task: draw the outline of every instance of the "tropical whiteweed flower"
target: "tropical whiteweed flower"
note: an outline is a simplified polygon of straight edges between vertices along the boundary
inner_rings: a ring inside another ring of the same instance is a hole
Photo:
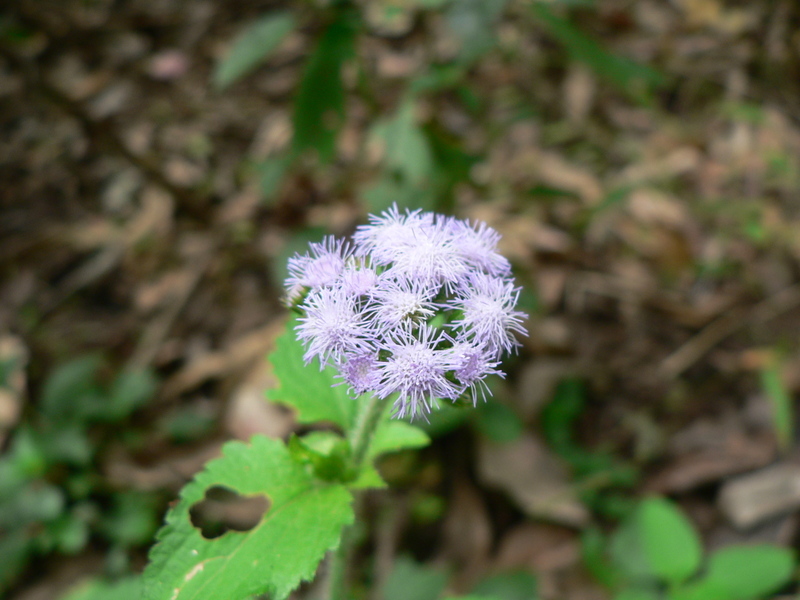
[[[326,288],[313,288],[304,301],[305,315],[300,318],[297,328],[298,337],[307,347],[303,358],[308,365],[316,356],[320,362],[320,369],[325,368],[331,359],[372,350],[376,347],[375,331],[358,310],[356,298],[346,293],[340,288]]]
[[[421,321],[425,321],[435,315],[437,306],[434,300],[439,291],[438,286],[432,285],[427,280],[404,278],[395,278],[385,273],[371,293],[370,314],[378,326],[382,327],[389,331],[406,326],[411,326]]]
[[[519,344],[513,333],[526,334],[522,321],[528,316],[514,309],[518,301],[519,291],[508,278],[502,278],[479,272],[474,272],[463,282],[458,296],[449,302],[450,307],[460,312],[462,316],[452,323],[451,327],[458,331],[457,337],[458,341],[479,340],[490,354],[497,357],[516,348]]]
[[[418,210],[402,212],[395,206],[380,215],[370,215],[368,224],[358,227],[351,243],[331,237],[310,246],[310,252],[289,259],[289,276],[286,280],[287,302],[302,312],[296,331],[305,348],[304,361],[320,360],[320,367],[332,364],[338,369],[341,381],[356,396],[370,392],[381,398],[395,397],[395,416],[425,417],[443,399],[454,401],[465,394],[475,404],[490,392],[485,380],[488,375],[504,375],[498,368],[501,356],[519,347],[516,334],[525,335],[525,314],[515,309],[519,295],[507,260],[496,251],[500,235],[484,223],[474,223]]]
[[[410,414],[411,418],[430,411],[431,405],[438,398],[457,399],[461,392],[459,386],[447,378],[447,373],[455,367],[452,354],[446,349],[442,349],[442,344],[453,343],[444,331],[422,324],[415,335],[408,330],[399,329],[395,337],[391,336],[385,341],[385,349],[390,352],[390,356],[381,366],[381,383],[374,392],[380,398],[385,398],[395,393],[399,394],[395,406],[400,417]]]
[[[349,244],[332,236],[326,236],[321,243],[310,243],[311,254],[298,255],[289,259],[288,264],[289,276],[286,280],[287,296],[292,302],[301,296],[304,290],[332,284],[338,279],[351,252]]]

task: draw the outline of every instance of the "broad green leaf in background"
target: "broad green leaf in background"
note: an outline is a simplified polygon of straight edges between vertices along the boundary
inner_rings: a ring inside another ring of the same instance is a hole
[[[501,402],[489,400],[489,401],[479,404],[472,417],[474,423],[477,429],[491,441],[499,443],[509,443],[518,439],[523,432],[524,424],[518,415],[510,408]]]
[[[613,600],[659,600],[663,597],[656,591],[652,591],[648,589],[627,589],[614,596]]]
[[[130,576],[112,583],[97,579],[92,579],[81,583],[75,586],[65,595],[59,599],[62,600],[139,600],[142,592],[142,582],[140,576]]]
[[[657,70],[624,57],[610,53],[590,37],[563,18],[556,15],[547,4],[538,1],[531,3],[531,9],[538,20],[552,36],[562,43],[573,58],[586,64],[598,75],[606,79],[622,91],[641,101],[645,101],[652,89],[662,86],[666,81],[666,77]]]
[[[788,450],[793,438],[793,399],[783,379],[782,372],[783,366],[782,361],[775,359],[769,361],[767,365],[760,370],[761,385],[771,405],[775,433],[780,446],[784,450]]]
[[[496,598],[500,600],[534,600],[538,598],[536,578],[529,571],[517,570],[493,575],[478,583],[472,591],[473,595]]]
[[[711,556],[705,574],[699,581],[688,586],[684,593],[676,594],[676,600],[750,600],[763,597],[779,589],[790,581],[796,566],[795,556],[790,549],[767,545],[733,546],[720,549]]]
[[[109,391],[108,398],[104,401],[97,417],[107,421],[119,421],[127,417],[136,409],[152,397],[155,392],[157,383],[155,376],[151,371],[144,369],[128,369],[119,374],[114,381]]]
[[[362,199],[372,214],[382,212],[395,204],[400,208],[433,210],[435,208],[436,196],[434,187],[429,185],[414,186],[390,173],[386,174],[361,192]]]
[[[460,59],[467,63],[473,61],[492,48],[495,42],[495,23],[500,16],[508,0],[459,0],[448,5],[445,16],[448,27],[461,41]]]
[[[292,163],[292,155],[274,156],[266,159],[257,166],[260,188],[263,199],[267,204],[277,199],[281,184],[288,170]]]
[[[401,556],[396,558],[391,572],[386,581],[382,596],[384,600],[437,600],[444,589],[448,578],[446,573],[439,569],[419,564],[409,557]]]
[[[583,562],[587,569],[599,583],[611,589],[616,588],[621,578],[621,576],[616,566],[610,562],[605,552],[606,548],[606,538],[597,526],[590,526],[581,533],[581,553]]]
[[[101,357],[93,354],[75,359],[59,366],[47,380],[42,393],[41,404],[41,411],[49,419],[53,421],[73,420],[84,417],[88,413],[92,412],[100,400],[100,392],[95,381],[96,374],[101,364]]]
[[[150,563],[144,574],[145,600],[245,600],[256,594],[269,594],[273,600],[283,600],[303,581],[311,579],[326,552],[338,546],[343,528],[354,521],[351,495],[343,486],[336,484],[325,485],[294,459],[281,441],[255,436],[249,445],[232,441],[223,448],[223,457],[210,462],[182,492],[178,504],[171,510],[150,554]],[[205,492],[211,487],[224,487],[244,496],[266,496],[270,506],[257,525],[247,532],[230,531],[215,539],[207,539],[192,525],[189,512],[193,505],[203,500]]]
[[[336,20],[327,27],[306,66],[294,104],[293,123],[293,151],[297,153],[315,149],[321,162],[329,162],[334,156],[338,133],[344,121],[345,113],[345,92],[342,79],[342,69],[345,61],[353,56],[355,36],[357,29],[356,15],[349,9],[340,9]]]
[[[680,584],[697,571],[700,566],[702,555],[702,549],[698,535],[689,521],[677,507],[669,501],[661,498],[644,499],[611,539],[611,554],[615,564],[633,581],[649,581],[656,580],[668,582],[673,585]]]
[[[157,511],[157,498],[151,494],[139,492],[130,491],[116,494],[111,508],[101,521],[100,528],[108,539],[119,545],[126,547],[145,544],[149,542],[159,526],[160,516]]]
[[[413,184],[418,184],[430,176],[434,165],[430,145],[422,129],[415,122],[415,104],[413,100],[408,99],[403,101],[394,116],[375,125],[373,136],[380,138],[385,146],[385,161],[388,168],[399,175],[406,181]]]
[[[311,423],[319,421],[328,421],[337,424],[345,431],[350,431],[358,406],[358,402],[349,396],[345,385],[334,385],[340,382],[334,378],[336,372],[334,368],[329,367],[320,372],[317,360],[306,366],[303,360],[303,347],[294,330],[297,320],[293,318],[288,321],[285,332],[276,340],[275,349],[269,357],[274,369],[274,373],[280,384],[279,388],[267,391],[267,399],[296,408],[298,423]]]
[[[30,538],[29,533],[20,529],[5,532],[0,538],[0,573],[0,594],[6,591],[25,568],[29,557],[33,549],[32,541]]]
[[[213,82],[216,89],[223,90],[240,78],[257,68],[278,46],[281,42],[296,26],[294,18],[290,13],[277,13],[267,15],[255,21],[242,30],[236,38],[230,50],[216,66],[213,75]]]

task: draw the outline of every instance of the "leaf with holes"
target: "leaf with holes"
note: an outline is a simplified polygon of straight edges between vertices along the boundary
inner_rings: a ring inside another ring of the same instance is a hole
[[[348,396],[345,385],[337,385],[334,378],[336,371],[331,366],[320,372],[317,362],[309,366],[304,365],[302,343],[298,340],[294,330],[296,319],[288,321],[285,333],[277,339],[275,349],[269,358],[274,368],[274,373],[281,385],[276,389],[267,392],[268,399],[296,409],[298,423],[311,423],[321,421],[330,421],[349,431],[353,424],[357,408],[357,401]]]
[[[352,496],[342,485],[326,484],[317,479],[302,465],[295,460],[281,441],[256,436],[249,445],[238,442],[225,444],[222,457],[213,461],[183,489],[177,505],[168,513],[165,526],[158,535],[158,542],[150,552],[151,561],[144,574],[145,600],[243,600],[258,594],[267,594],[275,600],[284,600],[302,581],[311,580],[326,552],[338,547],[343,528],[353,522]],[[243,496],[267,496],[269,509],[251,530],[244,532],[230,531],[215,539],[207,539],[191,524],[190,511],[194,505],[202,501],[207,490],[214,487],[228,488]]]

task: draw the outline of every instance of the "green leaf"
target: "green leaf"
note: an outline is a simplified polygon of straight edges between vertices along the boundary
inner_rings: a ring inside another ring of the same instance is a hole
[[[661,596],[658,592],[647,589],[629,589],[621,592],[615,596],[613,600],[660,600]]]
[[[292,155],[285,155],[267,158],[256,167],[259,174],[260,188],[263,200],[268,204],[277,199],[281,184],[288,170],[292,163]]]
[[[761,385],[772,407],[773,422],[777,439],[782,450],[788,450],[793,438],[793,399],[783,379],[782,373],[783,365],[781,361],[773,360],[760,371]]]
[[[285,333],[276,340],[275,349],[269,357],[274,369],[274,373],[279,382],[279,387],[267,392],[268,399],[294,408],[297,412],[298,423],[312,423],[320,421],[327,421],[337,424],[345,431],[350,431],[357,408],[357,402],[347,394],[346,385],[333,386],[338,382],[334,377],[336,373],[334,368],[328,367],[320,372],[317,360],[306,366],[303,360],[303,347],[294,330],[298,319],[294,318],[288,321]]]
[[[29,532],[22,530],[13,530],[15,531],[5,532],[0,538],[0,572],[0,594],[9,588],[24,569],[30,555],[33,551],[33,546]]]
[[[327,162],[334,157],[337,136],[345,118],[345,91],[343,85],[341,72],[344,64],[354,53],[354,42],[357,29],[354,15],[350,10],[344,9],[339,12],[338,18],[328,26],[308,62],[294,103],[293,124],[294,135],[293,148],[296,154],[314,148],[322,162]]]
[[[508,0],[460,0],[449,4],[445,16],[448,27],[461,41],[460,58],[465,62],[470,62],[478,58],[492,48],[495,42],[495,23],[500,16]]]
[[[152,494],[129,491],[115,495],[113,507],[103,519],[100,526],[106,537],[117,545],[128,547],[148,543],[158,528],[160,515],[156,512],[156,499]]]
[[[536,578],[528,571],[517,570],[494,575],[478,583],[472,591],[473,594],[495,598],[499,600],[535,600],[538,596]]]
[[[96,373],[101,363],[100,355],[89,355],[78,358],[60,366],[55,371],[47,380],[42,393],[41,408],[42,413],[51,421],[59,421],[79,419],[91,413],[100,401],[100,392],[95,382]]]
[[[446,573],[438,569],[421,565],[409,557],[401,556],[395,560],[393,568],[386,581],[382,596],[384,600],[436,600],[444,589],[448,578]]]
[[[58,487],[41,480],[31,482],[18,490],[16,494],[8,498],[4,498],[0,506],[0,530],[21,529],[28,525],[53,520],[59,517],[65,509],[66,500],[64,491]]]
[[[705,575],[700,581],[687,587],[686,593],[678,597],[694,600],[751,600],[763,597],[776,591],[791,580],[796,564],[794,553],[789,549],[768,545],[728,547],[719,550],[711,556]]]
[[[427,433],[418,427],[404,421],[384,419],[378,426],[371,443],[368,454],[370,458],[376,458],[383,454],[408,449],[426,447],[431,441]]]
[[[699,538],[691,523],[673,503],[661,498],[650,498],[641,502],[632,515],[615,534],[611,543],[611,552],[613,560],[628,577],[635,581],[662,580],[674,585],[684,581],[698,570],[702,556],[702,550]]]
[[[348,467],[349,446],[346,440],[336,433],[327,431],[310,432],[302,438],[294,435],[289,439],[288,447],[292,455],[296,460],[311,465],[316,476],[324,481],[346,483],[354,478],[355,474]]]
[[[234,441],[225,445],[222,458],[213,461],[182,490],[178,504],[168,513],[165,526],[158,535],[158,542],[150,552],[151,563],[145,571],[145,600],[245,600],[256,594],[269,594],[273,600],[282,600],[303,581],[311,579],[326,552],[338,546],[343,528],[354,520],[350,494],[342,485],[324,485],[294,459],[281,441],[255,436],[249,445]],[[258,524],[247,532],[230,531],[215,539],[207,539],[191,524],[189,512],[193,505],[203,500],[206,490],[216,486],[230,489],[243,496],[266,496],[270,507]]]
[[[99,579],[92,579],[81,583],[71,589],[66,595],[61,597],[60,600],[108,600],[112,598],[115,600],[139,600],[142,593],[142,581],[140,576],[129,576],[113,583],[104,581]]]
[[[609,53],[598,43],[564,19],[555,15],[550,7],[541,2],[532,2],[531,9],[539,21],[553,37],[563,44],[574,59],[583,62],[600,76],[606,79],[622,91],[641,101],[645,101],[652,89],[663,85],[666,81],[666,77],[658,71],[624,57]]]
[[[97,417],[107,421],[119,421],[127,417],[137,408],[152,398],[156,389],[156,379],[152,371],[145,369],[128,369],[119,374],[110,388],[108,399],[103,404]]]
[[[407,99],[400,106],[397,112],[392,118],[378,123],[373,130],[373,136],[381,138],[385,146],[385,160],[387,167],[395,172],[405,180],[413,184],[418,184],[429,177],[434,166],[431,148],[426,136],[414,120],[415,104],[411,99]]]
[[[518,439],[523,432],[524,424],[518,415],[506,405],[496,401],[489,401],[479,405],[473,417],[473,421],[480,432],[493,442],[502,443],[509,443]]]
[[[581,553],[583,562],[587,569],[598,582],[609,588],[613,588],[618,587],[618,583],[620,579],[620,574],[615,566],[609,562],[605,554],[606,539],[601,531],[596,526],[592,526],[585,529],[581,535]]]
[[[360,193],[371,213],[380,213],[395,204],[401,209],[407,208],[411,209],[420,208],[431,210],[435,209],[436,192],[433,186],[415,186],[406,181],[399,180],[396,176],[388,173]]]
[[[243,76],[256,69],[279,45],[288,34],[295,28],[296,24],[292,15],[288,13],[278,13],[264,16],[249,25],[240,32],[226,56],[216,66],[213,76],[213,82],[216,90],[223,90]]]

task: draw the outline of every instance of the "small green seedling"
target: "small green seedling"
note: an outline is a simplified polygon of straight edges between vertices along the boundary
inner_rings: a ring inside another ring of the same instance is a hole
[[[641,502],[604,545],[597,530],[589,532],[584,539],[584,554],[587,565],[597,578],[616,592],[615,600],[758,600],[778,590],[790,581],[796,566],[796,558],[791,550],[767,544],[723,547],[704,559],[699,535],[685,515],[670,501],[660,498],[650,498]]]
[[[157,526],[157,504],[152,497],[137,493],[106,489],[97,475],[96,456],[104,442],[97,426],[120,423],[152,395],[155,385],[152,374],[145,371],[124,371],[107,385],[98,384],[97,375],[102,360],[96,356],[85,356],[62,365],[47,379],[34,411],[27,416],[12,438],[9,450],[0,461],[0,593],[8,589],[34,557],[53,552],[72,554],[80,552],[94,535],[99,535],[112,545],[112,554],[126,562],[126,549],[143,544],[150,540]]]

